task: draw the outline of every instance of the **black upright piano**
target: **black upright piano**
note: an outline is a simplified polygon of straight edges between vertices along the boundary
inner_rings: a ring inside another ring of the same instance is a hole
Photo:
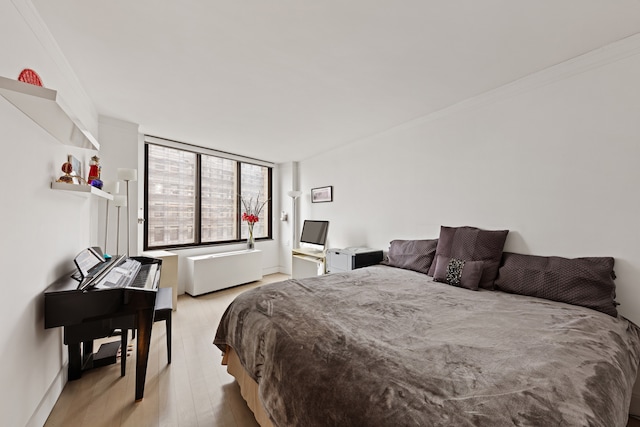
[[[118,329],[137,329],[136,360],[136,381],[135,400],[139,401],[143,398],[155,303],[159,281],[162,260],[148,257],[132,257],[126,259],[138,261],[141,266],[135,274],[135,280],[116,285],[105,282],[111,270],[112,275],[117,274],[118,265],[114,263],[102,273],[102,286],[98,280],[93,286],[82,289],[77,280],[68,275],[51,284],[44,292],[45,306],[45,328],[64,327],[64,342],[68,347],[69,360],[68,379],[73,380],[80,378],[83,370],[99,366],[98,353],[93,354],[93,340],[110,336]],[[126,349],[121,349],[122,357],[126,357]]]

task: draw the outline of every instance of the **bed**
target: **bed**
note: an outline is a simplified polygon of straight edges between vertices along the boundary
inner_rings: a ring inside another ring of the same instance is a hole
[[[408,246],[405,240],[389,249],[391,262],[348,272],[265,285],[243,293],[231,303],[218,326],[214,342],[224,353],[224,361],[241,386],[243,395],[262,426],[587,426],[625,426],[633,387],[640,358],[640,334],[637,326],[617,314],[607,274],[613,276],[612,263],[588,257],[576,260],[501,253],[492,277],[483,274],[496,257],[476,248],[472,252],[444,244],[442,231],[439,244],[432,240],[427,251],[423,240],[409,243],[422,248],[403,258]],[[527,283],[558,281],[566,288],[568,283],[558,271],[567,271],[572,281],[578,276],[579,288],[598,288],[596,296],[572,289],[569,298],[583,305],[564,302],[568,289],[543,286],[544,297],[523,294],[540,292],[539,285],[532,291],[521,289],[523,276]],[[445,280],[438,268],[446,261]],[[465,260],[458,259],[445,256],[462,253]],[[478,269],[472,262],[482,262]]]

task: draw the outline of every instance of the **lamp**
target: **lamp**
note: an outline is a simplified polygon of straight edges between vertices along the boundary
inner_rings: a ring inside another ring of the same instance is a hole
[[[107,259],[112,257],[108,254],[107,243],[108,232],[109,210],[109,199],[107,199],[106,204],[105,227],[104,258]],[[114,194],[119,192],[119,181],[106,181],[103,185],[103,191],[104,191],[110,194]]]
[[[119,228],[120,220],[120,208],[124,206],[124,207],[128,207],[126,195],[115,195],[114,198],[114,204],[117,208],[117,231],[116,236],[117,242],[116,251],[118,255],[120,254],[119,247],[119,242],[120,232],[119,233],[120,226]]]
[[[126,194],[127,202],[125,206],[127,206],[127,249],[126,254],[129,255],[130,251],[130,211],[129,188],[129,181],[137,181],[137,169],[119,168],[117,169],[118,179],[126,182]]]
[[[287,191],[288,196],[292,198],[292,248],[296,248],[297,236],[296,212],[296,199],[302,195],[302,192],[298,190]]]

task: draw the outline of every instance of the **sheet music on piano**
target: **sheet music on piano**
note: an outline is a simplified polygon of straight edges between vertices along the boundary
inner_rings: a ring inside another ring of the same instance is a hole
[[[143,264],[131,258],[126,258],[121,264],[111,269],[104,277],[97,281],[94,287],[97,289],[104,289],[120,287],[124,287],[139,290],[155,290],[154,285],[154,281],[158,268],[157,264]]]
[[[125,255],[121,255],[106,261],[101,254],[100,248],[87,248],[79,253],[74,260],[77,268],[77,273],[71,276],[80,281],[78,289],[84,291],[91,289],[131,288],[141,290],[155,290],[154,285],[155,274],[158,270],[157,264],[144,264]]]
[[[101,277],[96,281],[94,287],[99,289],[119,287],[127,287],[136,278],[141,267],[141,263],[135,260],[128,258],[124,258],[118,263],[117,263],[111,268]]]

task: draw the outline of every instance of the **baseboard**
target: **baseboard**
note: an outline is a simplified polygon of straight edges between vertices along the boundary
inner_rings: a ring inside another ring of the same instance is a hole
[[[41,400],[38,406],[32,415],[25,427],[39,427],[43,426],[51,413],[68,380],[68,364],[64,364],[56,376]]]
[[[279,266],[275,272],[278,273],[285,274],[289,276],[291,276],[291,267],[283,266]]]
[[[272,267],[268,268],[263,268],[263,276],[264,276],[281,272],[279,267]]]

